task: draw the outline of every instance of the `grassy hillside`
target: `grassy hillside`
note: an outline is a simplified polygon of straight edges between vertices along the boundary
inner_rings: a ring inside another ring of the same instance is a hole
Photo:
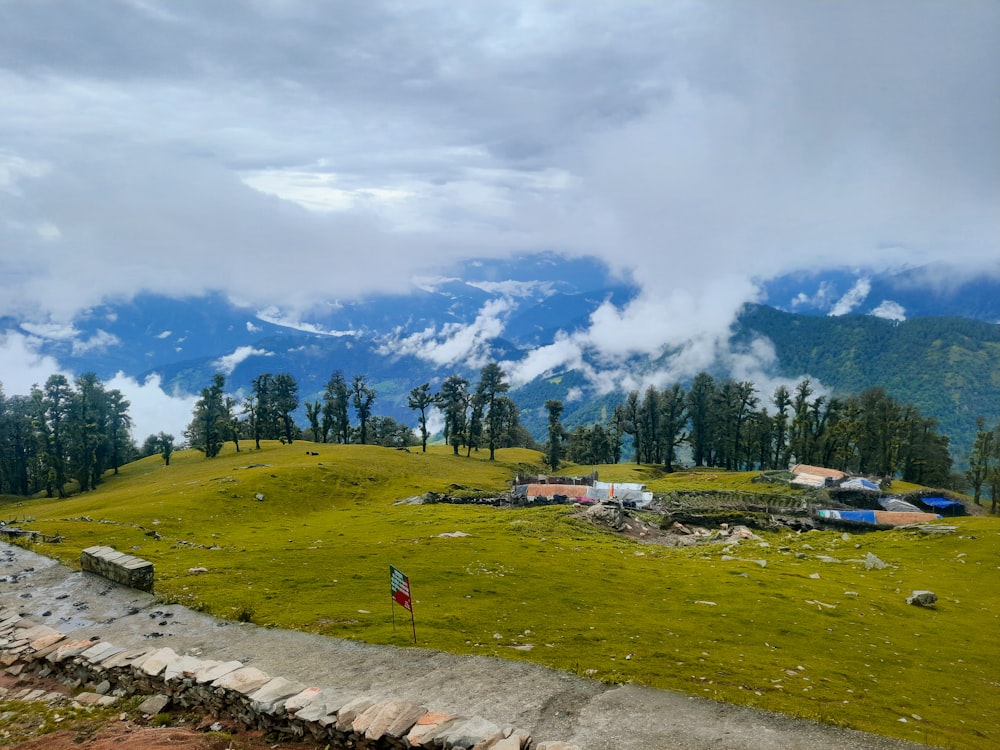
[[[39,545],[38,550],[75,565],[82,547],[105,543],[155,562],[159,595],[215,614],[376,643],[409,644],[412,635],[400,609],[394,630],[387,582],[390,562],[411,577],[419,646],[533,661],[606,681],[636,682],[949,747],[976,748],[1000,744],[1000,686],[995,675],[998,614],[994,596],[1000,552],[1000,520],[993,518],[960,518],[956,534],[931,536],[901,530],[852,536],[826,532],[764,534],[765,543],[674,549],[634,542],[582,522],[565,506],[518,509],[457,505],[406,505],[395,501],[430,490],[455,494],[500,491],[518,469],[539,469],[537,453],[515,449],[498,451],[498,462],[452,456],[441,446],[425,455],[363,446],[265,444],[261,451],[226,452],[209,462],[193,450],[176,453],[169,468],[153,457],[128,466],[94,492],[67,500],[18,501],[0,508],[2,518],[34,517],[31,527],[66,537],[61,545]],[[664,475],[654,468],[626,465],[600,468],[603,480],[646,482],[657,491],[711,488],[759,490],[749,475],[706,472]],[[937,611],[904,604],[913,589],[933,589],[940,597]],[[885,570],[865,570],[860,561],[870,551],[891,565]]]

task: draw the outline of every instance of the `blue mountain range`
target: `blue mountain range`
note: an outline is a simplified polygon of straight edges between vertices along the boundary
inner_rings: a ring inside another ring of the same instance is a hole
[[[227,390],[248,389],[252,379],[263,372],[289,372],[298,380],[302,401],[318,398],[333,370],[341,370],[347,378],[363,373],[379,393],[377,413],[412,422],[405,396],[412,387],[426,381],[435,384],[454,371],[475,380],[478,368],[458,362],[441,366],[390,345],[425,331],[472,324],[488,304],[497,303],[504,314],[503,334],[487,341],[491,359],[517,361],[534,348],[552,343],[557,333],[586,329],[591,313],[608,300],[620,307],[638,294],[636,285],[612,277],[607,267],[593,259],[567,259],[545,253],[501,261],[471,261],[438,277],[419,281],[408,294],[374,295],[359,301],[334,302],[324,311],[302,321],[277,308],[262,310],[236,305],[219,293],[184,300],[145,294],[123,303],[107,303],[87,311],[73,322],[78,334],[72,340],[46,339],[41,351],[76,373],[92,371],[104,380],[119,372],[140,380],[156,372],[165,390],[198,393],[217,371],[227,371]],[[1000,282],[986,278],[966,280],[946,289],[935,282],[941,276],[920,268],[893,274],[864,274],[844,269],[780,277],[762,287],[768,307],[799,315],[863,314],[894,319],[949,316],[992,323],[1000,320]],[[566,398],[571,390],[585,397],[568,400],[564,420],[568,425],[595,419],[604,400],[621,401],[622,394],[589,398],[586,381],[577,373],[550,373],[514,392],[525,424],[540,438],[544,433],[543,405],[546,398]],[[0,321],[5,329],[23,325],[18,320]]]

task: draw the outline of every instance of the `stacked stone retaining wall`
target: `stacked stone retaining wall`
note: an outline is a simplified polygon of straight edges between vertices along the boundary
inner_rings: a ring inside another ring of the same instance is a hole
[[[121,584],[147,592],[152,592],[154,584],[154,567],[152,563],[137,557],[120,552],[109,546],[92,546],[81,551],[81,567],[85,571],[97,574]]]
[[[169,647],[123,648],[102,640],[77,640],[49,626],[36,624],[12,610],[0,608],[0,666],[10,674],[61,678],[70,687],[87,690],[76,698],[82,702],[111,704],[118,698],[135,694],[157,696],[155,713],[170,706],[201,709],[218,718],[229,718],[249,727],[329,744],[331,750],[427,748],[463,748],[467,750],[579,750],[573,745],[559,741],[537,742],[526,732],[510,726],[500,726],[479,717],[466,717],[435,711],[415,703],[354,694],[335,688],[321,688],[270,675],[238,661],[223,662],[178,654]]]

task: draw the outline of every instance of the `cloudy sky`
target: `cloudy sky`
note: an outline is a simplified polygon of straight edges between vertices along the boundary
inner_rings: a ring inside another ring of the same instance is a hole
[[[376,291],[406,291],[415,277],[445,271],[457,260],[541,251],[597,256],[644,290],[627,308],[603,307],[587,333],[536,355],[539,368],[593,346],[613,356],[685,344],[694,359],[723,333],[742,303],[755,298],[761,281],[785,272],[834,266],[880,269],[944,262],[938,278],[1000,272],[1000,4],[997,0],[868,2],[529,2],[238,0],[0,0],[0,315],[58,327],[101,299],[125,299],[141,290],[181,296],[219,289],[238,302],[307,314],[310,306]],[[0,330],[0,379],[10,394],[58,365],[35,355],[36,339]]]

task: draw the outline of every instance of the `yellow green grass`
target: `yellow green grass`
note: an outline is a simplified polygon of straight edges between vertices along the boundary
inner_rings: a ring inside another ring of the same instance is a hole
[[[1000,685],[996,670],[1000,629],[1000,519],[985,517],[957,519],[955,534],[926,536],[907,530],[854,535],[826,532],[762,534],[767,546],[751,541],[727,549],[717,545],[675,549],[632,542],[581,521],[565,506],[517,509],[464,505],[405,505],[395,501],[429,491],[469,494],[501,491],[517,470],[540,470],[540,454],[518,449],[498,451],[496,462],[455,456],[441,446],[425,454],[359,446],[296,444],[266,443],[261,451],[226,452],[211,461],[192,451],[177,452],[168,468],[156,457],[128,465],[94,492],[64,500],[37,500],[0,507],[3,518],[33,516],[32,528],[65,537],[64,543],[39,545],[38,550],[76,565],[81,548],[104,543],[155,562],[158,595],[225,617],[404,647],[412,638],[407,612],[390,606],[387,568],[392,563],[411,577],[419,646],[532,661],[610,682],[635,682],[953,748],[1000,746]],[[670,476],[645,466],[599,466],[602,480],[645,482],[658,493],[697,488],[768,492],[768,485],[751,484],[753,473],[683,472]],[[914,589],[932,589],[940,597],[937,611],[908,606],[904,598]],[[886,570],[865,570],[860,561],[870,551],[890,565]]]

